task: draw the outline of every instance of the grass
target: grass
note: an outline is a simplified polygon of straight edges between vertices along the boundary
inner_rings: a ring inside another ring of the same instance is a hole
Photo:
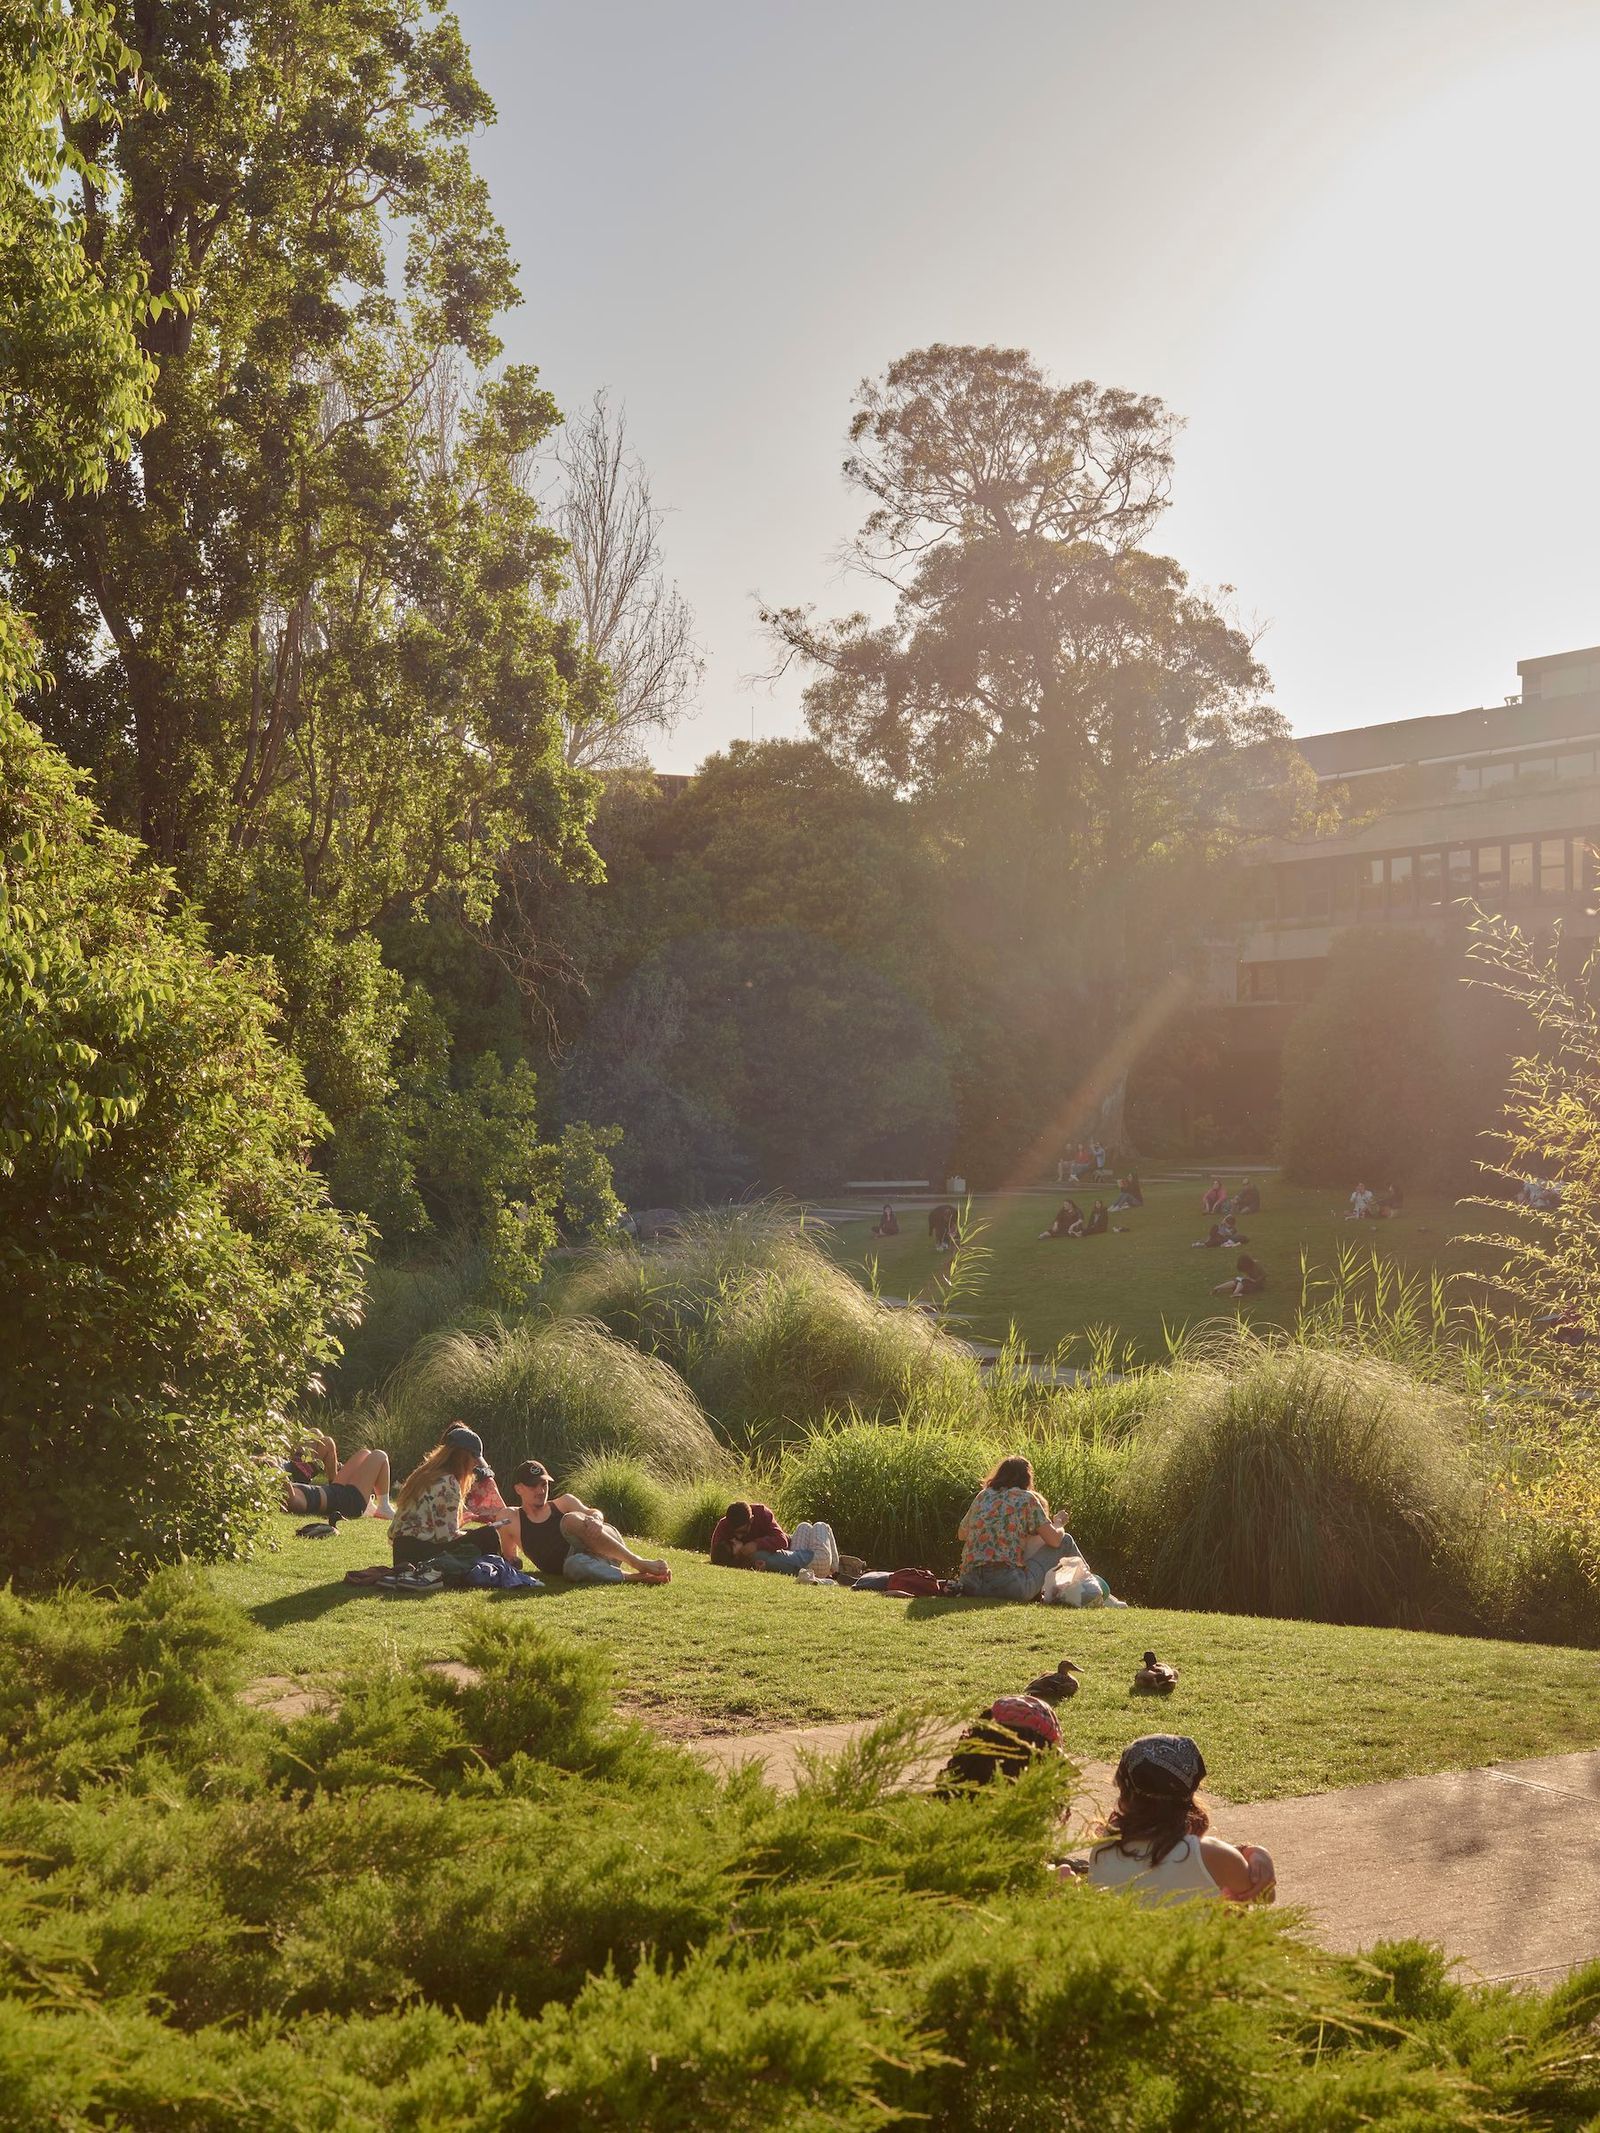
[[[1600,1744],[1600,1660],[1594,1653],[1415,1633],[1145,1609],[1078,1613],[959,1601],[905,1603],[713,1569],[702,1559],[672,1553],[672,1588],[565,1588],[514,1605],[581,1643],[609,1650],[623,1701],[676,1732],[761,1730],[878,1715],[911,1703],[963,1717],[1065,1654],[1085,1668],[1085,1686],[1066,1714],[1068,1745],[1086,1757],[1111,1758],[1135,1735],[1158,1727],[1192,1732],[1203,1747],[1219,1793],[1236,1800],[1276,1797]],[[491,1603],[476,1593],[391,1602],[342,1585],[344,1569],[384,1557],[386,1529],[373,1520],[342,1528],[331,1542],[296,1542],[287,1518],[278,1554],[209,1573],[215,1588],[247,1609],[259,1631],[252,1671],[325,1683],[346,1669],[400,1658],[457,1658],[472,1624]],[[1179,1691],[1158,1709],[1127,1694],[1134,1666],[1147,1643],[1181,1669]]]
[[[1113,1216],[1127,1231],[1094,1239],[1040,1242],[1060,1200],[1052,1194],[976,1196],[973,1211],[986,1228],[980,1242],[989,1254],[974,1294],[957,1306],[966,1321],[956,1329],[999,1343],[1013,1324],[1030,1349],[1044,1354],[1096,1327],[1110,1327],[1135,1361],[1159,1362],[1167,1355],[1165,1328],[1202,1323],[1224,1309],[1208,1292],[1232,1267],[1233,1253],[1189,1248],[1210,1226],[1199,1210],[1203,1181],[1146,1181],[1144,1208]],[[1238,1308],[1260,1328],[1287,1324],[1299,1303],[1301,1254],[1316,1268],[1330,1269],[1342,1249],[1375,1250],[1412,1270],[1461,1270],[1469,1256],[1449,1243],[1463,1224],[1454,1200],[1412,1198],[1403,1217],[1391,1223],[1346,1224],[1330,1191],[1288,1187],[1270,1176],[1261,1180],[1265,1210],[1240,1225],[1269,1275],[1269,1290]],[[874,1241],[868,1232],[882,1202],[824,1235],[835,1258],[891,1297],[931,1297],[944,1262],[933,1254],[921,1209],[901,1209],[902,1235]],[[1085,1186],[1073,1195],[1086,1211],[1095,1195]],[[1108,1205],[1116,1188],[1101,1188]]]

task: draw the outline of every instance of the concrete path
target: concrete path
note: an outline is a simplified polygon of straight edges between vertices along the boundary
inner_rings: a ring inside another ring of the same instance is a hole
[[[1600,1954],[1600,1749],[1249,1805],[1218,1801],[1217,1833],[1266,1845],[1278,1866],[1280,1900],[1302,1908],[1318,1941],[1336,1951],[1353,1952],[1381,1939],[1409,1937],[1439,1942],[1469,1978],[1548,1982]],[[864,1722],[753,1734],[704,1736],[681,1743],[723,1771],[758,1760],[779,1790],[793,1790],[805,1752],[836,1754],[868,1728]],[[1111,1797],[1111,1764],[1083,1765],[1085,1804],[1076,1812],[1069,1842],[1081,1839],[1086,1822]],[[926,1782],[944,1758],[936,1751],[912,1775]]]

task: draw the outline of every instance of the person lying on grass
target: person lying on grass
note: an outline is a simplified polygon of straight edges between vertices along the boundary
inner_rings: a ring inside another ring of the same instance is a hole
[[[1034,1490],[1031,1461],[1019,1456],[1003,1459],[981,1487],[957,1528],[963,1549],[958,1583],[964,1596],[1020,1601],[1037,1601],[1052,1564],[1081,1553],[1062,1519],[1053,1519],[1045,1499]]]
[[[1240,1253],[1236,1260],[1236,1268],[1233,1276],[1214,1287],[1211,1293],[1215,1296],[1236,1299],[1260,1293],[1266,1288],[1266,1273],[1260,1263],[1247,1253]]]
[[[443,1554],[469,1557],[500,1554],[516,1562],[512,1511],[500,1514],[496,1523],[468,1524],[464,1517],[467,1492],[488,1471],[479,1435],[458,1422],[446,1430],[441,1441],[410,1474],[397,1493],[390,1537],[396,1567],[426,1563]]]
[[[642,1558],[632,1552],[600,1511],[569,1492],[555,1494],[549,1470],[537,1459],[526,1459],[516,1468],[511,1481],[520,1507],[511,1530],[529,1561],[542,1573],[579,1583],[628,1582],[663,1584],[670,1582],[671,1570],[664,1560]]]
[[[390,1461],[384,1450],[361,1449],[342,1463],[334,1440],[326,1433],[318,1433],[302,1451],[301,1458],[320,1464],[326,1478],[322,1484],[292,1478],[284,1483],[282,1505],[285,1511],[322,1517],[331,1523],[365,1516],[374,1497],[378,1498],[378,1516],[392,1518],[395,1506],[389,1501]]]
[[[1185,1736],[1155,1734],[1135,1740],[1122,1754],[1115,1775],[1117,1803],[1102,1825],[1104,1839],[1090,1853],[1087,1879],[1098,1888],[1127,1888],[1142,1905],[1200,1900],[1274,1901],[1276,1869],[1264,1847],[1231,1844],[1208,1834],[1211,1815],[1197,1792],[1207,1770],[1197,1743]]]
[[[730,1503],[712,1533],[709,1554],[714,1566],[744,1568],[794,1576],[806,1571],[819,1578],[831,1577],[840,1559],[831,1527],[824,1522],[803,1521],[790,1538],[767,1505],[737,1500]]]

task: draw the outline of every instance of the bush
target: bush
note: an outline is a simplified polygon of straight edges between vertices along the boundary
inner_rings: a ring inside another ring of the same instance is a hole
[[[712,1534],[730,1501],[759,1498],[762,1490],[756,1482],[732,1469],[726,1473],[689,1484],[678,1491],[671,1505],[669,1526],[664,1537],[668,1545],[689,1551],[708,1553]]]
[[[1465,1591],[1482,1535],[1482,1498],[1470,1481],[1457,1412],[1449,1395],[1391,1365],[1350,1351],[1257,1341],[1242,1332],[1208,1355],[1197,1352],[1155,1381],[1149,1415],[1129,1451],[1125,1482],[1129,1543],[1140,1596],[1157,1604],[1347,1623],[1451,1626],[1471,1613]]]
[[[560,1290],[559,1309],[587,1315],[671,1363],[691,1385],[724,1442],[742,1454],[779,1444],[833,1411],[889,1417],[931,1400],[976,1415],[984,1405],[979,1373],[970,1356],[918,1313],[891,1310],[830,1261],[789,1209],[770,1204],[688,1220],[681,1238],[648,1253],[630,1245],[605,1246],[577,1268]]]
[[[464,1248],[436,1260],[408,1267],[371,1263],[366,1268],[358,1321],[342,1336],[340,1359],[324,1374],[330,1399],[344,1405],[376,1390],[426,1336],[459,1324],[481,1299],[484,1276],[481,1250]]]
[[[601,1508],[609,1521],[626,1537],[643,1536],[659,1544],[667,1540],[672,1513],[668,1488],[637,1459],[613,1453],[590,1459],[565,1478],[567,1486],[585,1502]]]
[[[527,1455],[542,1458],[559,1477],[602,1452],[633,1457],[660,1479],[689,1478],[713,1471],[725,1456],[688,1388],[667,1364],[612,1337],[602,1326],[577,1318],[493,1324],[487,1331],[446,1333],[426,1339],[388,1383],[385,1398],[394,1430],[389,1454],[400,1476],[435,1443],[451,1420],[462,1420],[481,1434],[497,1466],[506,1471]]]
[[[32,1582],[86,1568],[102,1575],[187,1555],[214,1558],[241,1552],[259,1531],[269,1492],[260,1459],[282,1446],[276,1410],[302,1394],[355,1300],[357,1235],[342,1225],[307,1160],[323,1125],[275,1036],[265,973],[211,952],[162,871],[147,867],[135,841],[105,830],[66,763],[17,712],[0,703],[0,1292],[0,1448],[13,1493],[3,1544],[6,1566]]]
[[[9,2126],[184,2128],[184,2133],[377,2133],[628,2125],[652,2133],[713,2119],[732,2133],[765,2133],[776,2121],[860,2133],[906,2122],[949,2133],[1048,2121],[1069,2133],[1116,2125],[1260,2128],[1265,2133],[1396,2125],[1421,2133],[1575,2133],[1599,2112],[1600,1965],[1546,1993],[1456,1984],[1433,1951],[1398,1943],[1356,1963],[1320,1955],[1271,1912],[1147,1911],[1055,1882],[1045,1865],[1073,1784],[1065,1763],[959,1802],[894,1789],[917,1754],[917,1727],[895,1720],[782,1799],[747,1773],[721,1785],[694,1761],[614,1719],[603,1661],[511,1612],[479,1619],[463,1652],[479,1676],[467,1687],[416,1666],[334,1684],[338,1708],[280,1729],[233,1706],[240,1726],[274,1751],[232,1758],[225,1792],[200,1764],[142,1797],[115,1764],[96,1767],[97,1684],[143,1676],[172,1685],[245,1632],[202,1613],[175,1581],[143,1615],[78,1597],[55,1618],[12,1604],[0,1664],[10,1714],[16,1664],[89,1691],[59,1722],[82,1729],[83,1798],[27,1796],[40,1764],[0,1766],[0,1838],[17,1869],[0,1884],[0,2120]],[[167,1719],[166,1747],[199,1747],[206,1726]]]

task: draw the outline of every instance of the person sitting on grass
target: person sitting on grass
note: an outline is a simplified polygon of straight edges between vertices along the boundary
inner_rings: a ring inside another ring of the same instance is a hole
[[[1000,1461],[972,1501],[957,1530],[963,1547],[958,1585],[964,1596],[1019,1601],[1037,1601],[1052,1564],[1081,1553],[1062,1519],[1054,1520],[1044,1499],[1035,1489],[1031,1462],[1016,1455]]]
[[[900,1232],[897,1218],[891,1204],[885,1203],[883,1207],[879,1222],[870,1232],[873,1237],[884,1238],[897,1236]]]
[[[1237,1299],[1260,1293],[1266,1288],[1266,1273],[1260,1263],[1246,1253],[1239,1253],[1234,1276],[1215,1286],[1211,1293],[1216,1296]]]
[[[1074,1233],[1085,1237],[1103,1235],[1109,1230],[1109,1212],[1104,1202],[1097,1199],[1093,1204],[1089,1214]]]
[[[313,1438],[303,1454],[320,1465],[326,1478],[321,1484],[295,1479],[285,1481],[281,1505],[286,1512],[315,1515],[331,1524],[364,1517],[376,1496],[378,1517],[392,1518],[395,1510],[389,1496],[391,1478],[389,1457],[384,1450],[362,1449],[342,1463],[334,1439],[324,1431]]]
[[[1129,1890],[1141,1904],[1154,1905],[1202,1900],[1274,1901],[1276,1872],[1270,1855],[1263,1847],[1231,1844],[1208,1834],[1211,1815],[1197,1792],[1207,1772],[1198,1744],[1186,1736],[1155,1734],[1135,1740],[1121,1755],[1115,1774],[1117,1803],[1102,1825],[1105,1840],[1091,1851],[1087,1877],[1092,1886]]]
[[[481,1437],[458,1422],[449,1426],[440,1442],[409,1475],[398,1492],[389,1534],[396,1567],[429,1563],[444,1553],[455,1556],[502,1555],[515,1563],[516,1554],[509,1510],[493,1524],[466,1524],[463,1518],[467,1490],[485,1469]]]
[[[641,1558],[630,1550],[600,1509],[588,1505],[571,1493],[555,1493],[547,1468],[537,1459],[524,1459],[511,1477],[520,1508],[512,1529],[523,1553],[540,1573],[578,1583],[629,1582],[664,1585],[671,1580],[670,1568],[664,1560]]]
[[[1260,1212],[1262,1203],[1258,1185],[1252,1180],[1242,1180],[1238,1190],[1230,1204],[1229,1212],[1235,1217],[1252,1215]]]
[[[1371,1191],[1363,1182],[1359,1182],[1350,1196],[1348,1212],[1345,1219],[1355,1221],[1377,1218],[1377,1202]]]
[[[1394,1219],[1402,1213],[1404,1204],[1404,1196],[1402,1190],[1395,1183],[1389,1183],[1379,1194],[1376,1201],[1376,1212],[1379,1219]]]
[[[1135,1171],[1119,1179],[1118,1195],[1110,1207],[1113,1212],[1140,1208],[1145,1204],[1140,1181]]]
[[[720,1567],[745,1568],[792,1576],[808,1571],[815,1578],[831,1578],[840,1559],[831,1527],[824,1522],[804,1521],[791,1538],[778,1523],[769,1506],[737,1500],[730,1504],[712,1532],[709,1552],[712,1563]]]
[[[954,1251],[958,1239],[959,1211],[952,1203],[941,1203],[930,1210],[928,1217],[928,1233],[938,1251]]]
[[[1213,1176],[1208,1189],[1202,1199],[1202,1211],[1209,1216],[1217,1214],[1226,1203],[1227,1195],[1220,1176]]]
[[[937,1797],[950,1798],[972,1791],[998,1777],[1016,1780],[1038,1757],[1059,1753],[1063,1736],[1060,1722],[1051,1703],[1032,1693],[1000,1697],[975,1722],[964,1729],[933,1787]]]
[[[1250,1240],[1238,1231],[1231,1217],[1225,1216],[1218,1222],[1213,1223],[1205,1238],[1195,1241],[1190,1248],[1209,1249],[1238,1249]]]
[[[1069,1197],[1059,1207],[1049,1228],[1039,1234],[1039,1241],[1059,1239],[1075,1233],[1075,1225],[1081,1225],[1083,1218],[1082,1212],[1075,1201]]]

